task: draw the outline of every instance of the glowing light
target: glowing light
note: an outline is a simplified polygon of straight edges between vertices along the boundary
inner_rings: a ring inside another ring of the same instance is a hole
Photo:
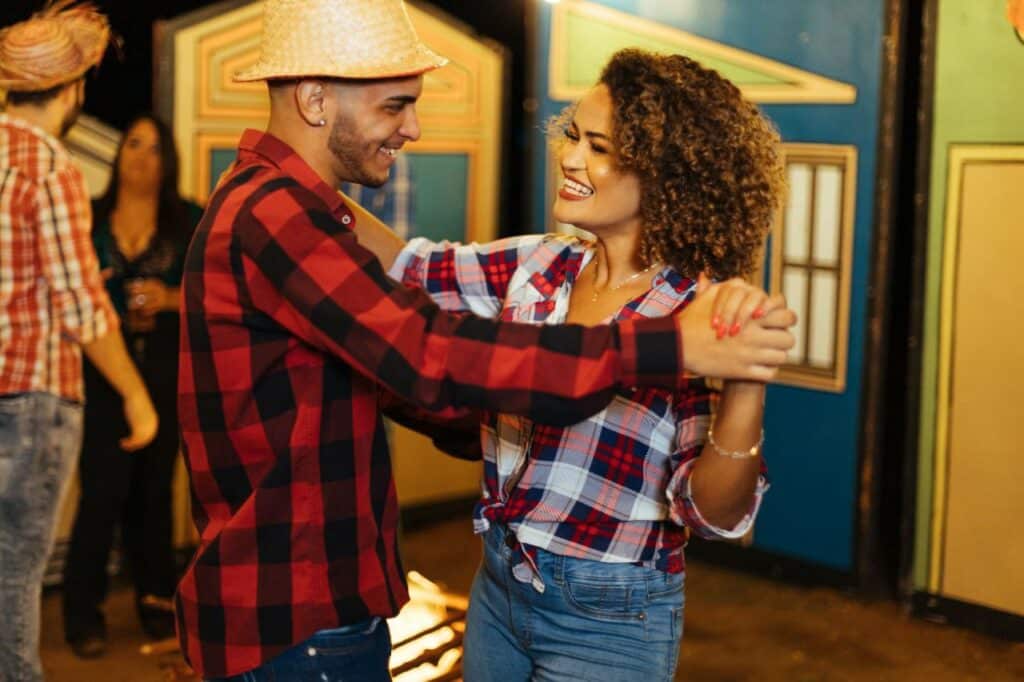
[[[468,604],[466,599],[443,593],[441,588],[413,570],[408,575],[410,601],[395,618],[389,619],[392,639],[396,645],[389,660],[392,671],[403,670],[394,676],[395,682],[426,682],[449,674],[460,662],[462,653],[461,643],[464,630],[464,622],[461,618],[451,623],[449,609],[454,608],[464,614]],[[414,667],[412,662],[430,651],[441,652],[434,663],[426,662]],[[450,626],[441,626],[448,619]],[[437,628],[426,634],[416,634]]]

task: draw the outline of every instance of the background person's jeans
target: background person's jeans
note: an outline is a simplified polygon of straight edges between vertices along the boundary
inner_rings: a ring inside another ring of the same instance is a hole
[[[257,669],[232,677],[211,679],[206,682],[297,682],[307,680],[314,682],[386,682],[391,679],[388,664],[391,652],[391,640],[387,623],[384,619],[377,617],[360,623],[339,628],[319,631],[305,641],[287,650]]]
[[[81,445],[82,409],[79,405],[46,393],[27,393],[0,396],[0,615],[0,679],[12,682],[42,680],[38,649],[40,598],[43,573],[53,543],[58,505],[66,489]]]
[[[657,682],[673,680],[683,627],[684,577],[630,564],[614,564],[565,557],[539,550],[537,564],[545,589],[540,593],[528,582],[518,582],[511,570],[519,560],[519,549],[511,550],[504,541],[508,530],[494,523],[484,537],[484,559],[476,576],[469,601],[463,673],[466,682],[497,682],[544,681]]]

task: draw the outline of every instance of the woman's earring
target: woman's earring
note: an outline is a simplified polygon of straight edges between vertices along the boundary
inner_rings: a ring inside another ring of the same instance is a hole
[[[326,120],[324,119],[320,119],[317,124],[319,126],[325,126],[326,124]]]

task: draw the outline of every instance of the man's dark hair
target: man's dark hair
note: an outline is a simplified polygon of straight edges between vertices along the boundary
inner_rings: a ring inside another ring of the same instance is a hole
[[[64,83],[45,90],[39,91],[24,92],[18,91],[9,91],[7,94],[7,100],[8,104],[18,106],[35,106],[40,107],[44,106],[57,97],[62,90],[71,83]]]

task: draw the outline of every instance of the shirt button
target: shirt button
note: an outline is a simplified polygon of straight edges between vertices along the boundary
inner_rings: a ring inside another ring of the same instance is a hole
[[[309,647],[307,650],[307,654],[312,657],[317,655],[317,650],[313,647]]]
[[[341,220],[344,225],[349,225],[352,221],[352,220],[351,216],[347,214],[343,216]]]

